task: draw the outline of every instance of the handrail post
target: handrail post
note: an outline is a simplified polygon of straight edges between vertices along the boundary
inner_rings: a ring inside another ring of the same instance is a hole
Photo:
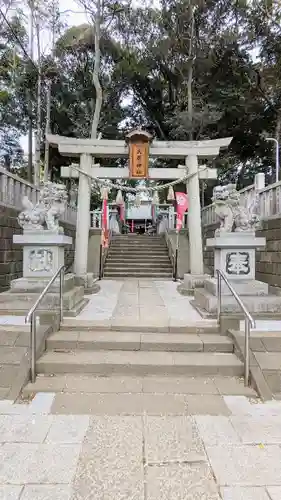
[[[31,382],[35,384],[36,374],[36,317],[35,312],[33,312],[31,318],[31,334],[30,338],[31,350]]]
[[[219,270],[217,270],[217,290],[218,298],[217,315],[217,319],[219,326],[221,322],[221,302],[222,296],[221,289],[222,287],[221,276],[219,272]]]
[[[101,242],[100,246],[99,257],[99,280],[101,280],[103,276],[103,261],[102,263],[103,257],[103,247]]]
[[[60,274],[60,326],[63,320],[63,300],[64,282],[64,268],[62,268]]]
[[[244,356],[245,360],[244,365],[244,380],[245,386],[249,386],[249,347],[250,327],[250,322],[248,318],[245,318],[245,351]]]

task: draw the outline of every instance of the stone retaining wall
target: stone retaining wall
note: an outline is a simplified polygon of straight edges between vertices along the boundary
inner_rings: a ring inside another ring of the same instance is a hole
[[[262,236],[266,238],[266,249],[263,251],[257,252],[256,265],[256,278],[261,281],[265,282],[274,287],[281,287],[281,217],[276,218],[271,218],[263,221],[261,230],[257,232],[257,236]]]
[[[262,251],[257,252],[256,263],[256,279],[267,283],[271,286],[281,288],[281,217],[274,217],[263,220],[261,230],[257,231],[257,236],[266,237],[266,248]],[[205,271],[213,275],[214,265],[214,253],[212,249],[206,249],[206,239],[214,236],[215,229],[218,227],[218,224],[213,224],[203,227],[203,250]]]
[[[0,208],[0,293],[8,289],[9,289],[11,281],[22,276],[22,270],[23,252],[19,245],[13,245],[13,234],[22,234],[22,230],[18,224],[17,219],[19,211],[13,208],[1,205]],[[60,223],[64,227],[65,235],[73,237],[73,243],[71,247],[65,251],[65,260],[66,266],[71,268],[73,262],[74,254],[75,231],[75,227],[67,223]]]
[[[206,226],[203,227],[203,253],[204,267],[204,271],[205,273],[213,275],[214,269],[214,253],[213,249],[209,248],[206,248],[206,242],[207,238],[213,238],[214,236],[215,231],[219,225],[218,223],[214,224],[213,224]]]

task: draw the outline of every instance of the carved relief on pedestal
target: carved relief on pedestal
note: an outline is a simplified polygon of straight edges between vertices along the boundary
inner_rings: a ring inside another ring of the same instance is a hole
[[[249,252],[243,251],[238,251],[234,252],[228,252],[226,255],[226,265],[225,270],[228,275],[233,275],[238,276],[245,275],[245,276],[249,275],[251,270],[250,267],[250,257]]]
[[[51,272],[53,268],[53,252],[49,250],[45,249],[34,249],[29,251],[28,258],[28,266],[30,271],[33,272]]]

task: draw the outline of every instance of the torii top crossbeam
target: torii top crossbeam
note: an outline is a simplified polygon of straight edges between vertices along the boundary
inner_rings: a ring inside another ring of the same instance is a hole
[[[89,139],[79,139],[66,137],[57,135],[47,134],[47,141],[53,146],[57,146],[60,153],[67,156],[77,157],[83,154],[88,154],[95,157],[116,158],[127,158],[129,153],[128,145],[125,140]],[[227,148],[233,138],[229,137],[227,138],[199,141],[161,141],[155,140],[150,144],[149,155],[151,157],[179,159],[185,158],[188,156],[197,156],[201,158],[208,158],[218,156],[220,149]]]

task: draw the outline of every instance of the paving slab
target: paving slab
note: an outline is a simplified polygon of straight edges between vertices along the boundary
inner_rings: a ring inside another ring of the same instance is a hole
[[[98,500],[132,499],[139,500],[144,498],[143,452],[142,433],[142,419],[137,417],[93,417],[91,421],[81,451],[77,469],[73,484],[74,491],[72,500],[81,500],[86,498]]]
[[[90,421],[89,417],[85,415],[81,416],[73,415],[57,415],[53,420],[47,435],[45,439],[45,443],[54,444],[58,443],[63,444],[78,444],[83,442],[86,433],[89,426]]]
[[[142,392],[142,379],[137,377],[122,377],[118,376],[106,377],[100,377],[66,374],[67,375],[47,376],[39,376],[34,384],[30,383],[24,388],[23,392],[24,396],[37,392],[51,392],[92,393],[138,393]]]
[[[8,387],[0,387],[0,400],[3,400],[7,398],[10,391],[10,388]]]
[[[233,352],[234,350],[233,343],[231,339],[224,335],[212,334],[207,333],[209,334],[199,334],[199,338],[200,338],[203,344],[203,350],[206,352],[214,352],[219,350],[221,352]]]
[[[43,443],[50,429],[52,422],[52,416],[43,415],[35,415],[31,416],[28,412],[24,415],[0,415],[0,443],[11,442],[39,443]]]
[[[64,393],[56,395],[53,403],[52,410],[52,414],[80,414],[103,415],[142,415],[146,413],[150,415],[174,415],[176,414],[183,415],[187,413],[187,405],[184,395],[170,394],[169,395],[163,394],[111,394],[107,393],[99,394],[100,393],[91,394],[81,393],[78,397],[77,393]]]
[[[84,445],[87,444],[92,447],[92,451],[95,457],[105,461],[110,456],[115,457],[119,456],[120,461],[133,463],[137,465],[143,461],[143,425],[141,417],[133,417],[127,416],[123,417],[117,416],[111,416],[99,417],[95,416],[90,418],[90,423],[85,438]]]
[[[203,440],[206,445],[212,446],[225,444],[242,444],[238,434],[233,426],[231,421],[228,417],[220,416],[215,417],[206,415],[198,415],[194,417],[200,436]]]
[[[27,353],[27,348],[23,347],[18,347],[0,346],[0,364],[3,365],[19,365],[22,359]]]
[[[245,387],[243,378],[223,377],[218,376],[214,379],[214,383],[218,390],[220,394],[225,395],[229,395],[236,396],[234,395],[251,396],[255,396],[257,395],[254,389],[250,387]]]
[[[55,395],[54,393],[48,393],[46,394],[41,392],[41,393],[36,394],[29,407],[29,411],[36,414],[37,413],[41,414],[42,413],[49,414],[52,406]]]
[[[59,481],[62,484],[70,484],[74,475],[76,468],[80,450],[80,445],[40,444],[14,443],[6,443],[0,449],[0,484],[10,484],[19,485],[32,483],[33,484],[55,484]]]
[[[230,411],[226,405],[223,399],[220,395],[191,395],[187,394],[186,397],[187,410],[188,414],[197,415],[224,415],[226,416],[230,414]]]
[[[260,444],[258,443],[267,444],[281,444],[281,431],[280,416],[267,416],[266,418],[263,416],[233,416],[229,419],[232,424],[235,430],[244,444]]]
[[[217,487],[207,464],[170,464],[172,465],[147,467],[147,500],[220,500]]]
[[[97,393],[138,393],[142,391],[141,379],[134,377],[122,377],[118,376],[108,377],[89,377],[65,375],[64,380],[63,392],[74,392]]]
[[[152,393],[162,393],[195,394],[219,394],[215,384],[214,380],[210,378],[196,377],[178,377],[180,378],[172,377],[156,377],[151,376],[142,379],[143,392]]]
[[[280,500],[281,496],[281,487],[267,487],[267,491],[269,495],[270,500]]]
[[[145,458],[149,464],[162,464],[166,462],[183,462],[206,461],[206,456],[203,447],[194,419],[191,417],[178,416],[170,417],[144,417],[144,424]]]
[[[245,396],[241,396],[237,395],[236,396],[226,395],[227,396],[223,396],[224,401],[228,408],[230,412],[234,415],[247,415],[252,413],[252,407],[249,401]]]
[[[261,487],[227,487],[225,488],[221,488],[222,499],[225,500],[269,500],[269,497],[267,493],[265,488]],[[279,499],[280,500],[280,496]]]
[[[20,498],[21,493],[23,489],[23,487],[21,486],[13,486],[8,485],[4,486],[0,486],[0,500],[19,500]]]
[[[262,370],[281,370],[281,358],[280,353],[268,352],[255,352],[255,357],[259,365]]]
[[[281,448],[276,445],[254,446],[244,445],[228,445],[224,444],[223,446],[206,446],[206,451],[208,456],[217,481],[220,486],[264,486],[268,485],[277,486],[281,486],[281,469],[280,465],[281,459]]]
[[[203,343],[199,336],[190,334],[188,335],[178,334],[168,335],[164,333],[162,334],[141,334],[140,338],[141,346],[141,350],[149,350],[180,351],[189,351],[193,352],[198,351],[203,351]]]
[[[20,500],[56,500],[54,499],[61,500],[71,500],[72,496],[72,487],[69,485],[26,485],[23,490]]]
[[[144,500],[144,483],[143,464],[133,465],[127,462],[121,461],[118,456],[108,458],[102,462],[94,456],[90,445],[84,445],[81,454],[75,478],[72,485],[73,491],[71,500],[83,500],[87,499],[91,500]]]

